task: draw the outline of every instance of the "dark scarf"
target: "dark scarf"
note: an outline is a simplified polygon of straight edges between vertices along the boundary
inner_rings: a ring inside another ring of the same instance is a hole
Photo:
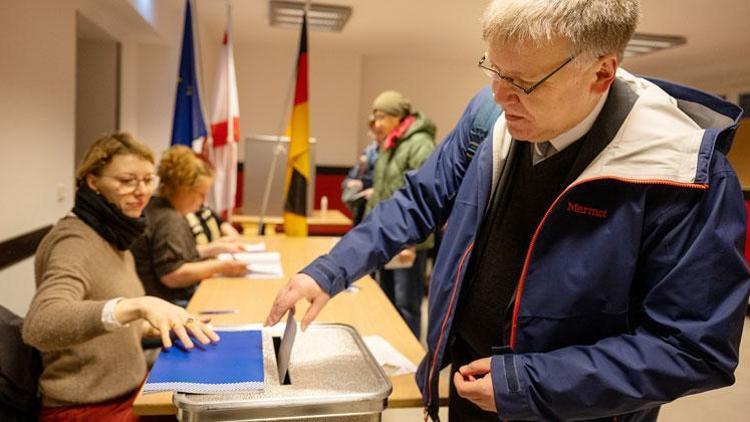
[[[144,231],[146,227],[146,219],[143,215],[139,218],[132,218],[124,215],[118,207],[108,201],[101,195],[94,191],[84,182],[77,190],[75,197],[75,205],[72,211],[75,215],[96,231],[103,238],[114,245],[120,250],[127,250]]]

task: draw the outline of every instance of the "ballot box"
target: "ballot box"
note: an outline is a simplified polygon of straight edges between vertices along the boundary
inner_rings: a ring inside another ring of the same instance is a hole
[[[387,406],[387,401],[392,389],[392,384],[367,348],[356,330],[347,324],[314,323],[304,332],[298,332],[291,354],[287,384],[280,383],[272,334],[264,330],[263,338],[265,385],[263,390],[213,395],[203,395],[176,393],[173,397],[178,419],[182,421],[315,421],[358,422],[380,421],[382,412]]]

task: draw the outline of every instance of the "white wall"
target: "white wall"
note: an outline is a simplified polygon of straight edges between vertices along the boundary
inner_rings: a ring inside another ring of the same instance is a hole
[[[382,91],[390,89],[397,90],[410,99],[415,109],[424,112],[437,126],[437,143],[452,130],[471,97],[490,81],[478,70],[474,62],[451,60],[422,59],[402,56],[400,57],[366,57],[363,62],[362,94],[360,101],[360,132],[366,133],[367,125],[365,120],[371,109],[372,100]],[[368,140],[362,139],[360,146],[364,146]]]
[[[75,9],[67,3],[50,0],[30,2],[3,1],[3,10],[0,14],[0,57],[4,58],[0,72],[0,146],[4,152],[0,156],[0,184],[6,206],[0,207],[0,239],[4,240],[53,223],[71,207],[73,184],[75,69]],[[0,303],[18,313],[25,314],[34,284],[30,260],[0,272]],[[67,194],[64,200],[58,202],[56,191],[59,183]]]
[[[4,1],[0,15],[0,54],[3,64],[0,69],[0,147],[4,152],[0,157],[0,191],[8,206],[0,208],[0,240],[5,240],[54,223],[72,208],[74,187],[76,54],[76,9],[116,38],[122,43],[122,67],[121,82],[122,96],[120,120],[122,129],[137,132],[136,99],[137,42],[128,31],[137,30],[140,38],[153,37],[136,12],[122,8],[125,4],[85,0],[60,2],[56,0],[33,0],[29,1]],[[26,312],[34,291],[33,259],[28,259],[0,272],[0,304],[23,316]],[[58,201],[58,190],[64,194],[64,198]]]
[[[317,139],[317,149],[318,165],[349,165],[356,156],[359,134],[358,104],[360,95],[361,59],[357,54],[320,51],[312,50],[309,55],[309,102],[311,135]],[[276,134],[279,130],[284,131],[291,111],[290,85],[293,81],[297,52],[296,45],[286,49],[272,48],[256,45],[237,45],[234,49],[238,84],[241,118],[241,130],[243,135],[256,134]]]
[[[158,157],[169,145],[170,139],[176,88],[176,80],[179,56],[179,48],[160,45],[142,45],[138,47],[137,96],[137,103],[136,112],[138,125],[136,133],[140,139],[149,145]]]

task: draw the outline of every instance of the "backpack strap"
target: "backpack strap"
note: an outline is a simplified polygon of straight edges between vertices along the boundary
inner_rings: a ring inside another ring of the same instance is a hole
[[[478,110],[473,119],[469,139],[469,145],[467,146],[466,155],[469,160],[473,158],[479,146],[485,139],[501,113],[501,109],[494,101],[490,86],[481,90],[478,96],[481,102]]]

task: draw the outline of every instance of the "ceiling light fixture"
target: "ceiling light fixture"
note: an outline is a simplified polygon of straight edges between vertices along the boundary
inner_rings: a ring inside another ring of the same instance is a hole
[[[686,43],[686,38],[681,36],[649,34],[641,33],[635,33],[626,47],[625,52],[625,57],[648,54],[661,50],[681,45]]]
[[[341,32],[352,13],[352,8],[347,6],[329,5],[325,4],[311,3],[308,15],[308,25],[311,30],[320,30],[332,32]],[[285,1],[277,0],[271,0],[269,11],[269,22],[271,26],[290,28],[299,28],[302,21],[305,6],[304,2]]]

